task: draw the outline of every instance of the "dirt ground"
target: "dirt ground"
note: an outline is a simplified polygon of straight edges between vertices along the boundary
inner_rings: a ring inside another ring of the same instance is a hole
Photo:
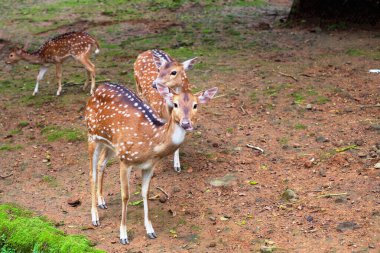
[[[172,157],[168,157],[155,170],[150,197],[164,194],[155,187],[163,188],[171,197],[162,204],[157,198],[150,201],[151,218],[158,238],[152,241],[146,237],[143,222],[143,207],[139,205],[128,207],[128,225],[130,244],[126,246],[120,245],[118,240],[121,211],[118,164],[115,160],[108,166],[105,177],[105,192],[108,210],[99,210],[101,226],[95,228],[91,225],[87,146],[86,140],[70,142],[64,140],[48,142],[42,130],[44,126],[53,125],[84,130],[83,107],[88,96],[81,91],[81,85],[65,86],[62,97],[52,97],[40,104],[19,103],[21,97],[32,92],[32,88],[20,93],[3,92],[0,97],[0,144],[23,148],[0,150],[1,176],[11,176],[0,179],[0,201],[17,203],[51,219],[66,233],[86,235],[101,249],[111,252],[259,252],[276,248],[276,252],[380,252],[380,169],[374,169],[380,158],[380,74],[367,73],[369,69],[380,68],[380,30],[360,28],[340,30],[315,28],[288,28],[275,25],[276,20],[270,14],[274,8],[289,8],[289,1],[270,1],[268,15],[251,28],[260,43],[254,49],[227,54],[218,58],[217,66],[206,65],[207,82],[199,86],[203,88],[217,86],[221,88],[216,99],[200,109],[197,129],[188,135],[181,150],[182,172],[177,174],[172,168]],[[132,201],[139,200],[140,173],[136,170],[132,175]],[[49,84],[42,84],[39,96],[56,92],[55,78],[51,75]],[[287,201],[283,194],[286,189],[291,189],[297,196]],[[10,70],[2,71],[3,78],[11,80],[16,74]],[[78,198],[82,203],[75,207],[68,206],[68,200]],[[24,70],[31,84],[37,71]],[[73,68],[63,74],[68,80],[70,71],[79,71]],[[200,79],[189,73],[191,81]],[[80,94],[65,101],[70,94]],[[252,149],[259,146],[264,152]]]

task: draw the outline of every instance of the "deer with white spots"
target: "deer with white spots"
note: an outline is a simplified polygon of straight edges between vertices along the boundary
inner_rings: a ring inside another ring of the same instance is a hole
[[[197,58],[193,58],[180,63],[175,60],[162,50],[155,49],[146,51],[140,54],[134,64],[134,69],[136,84],[136,88],[140,96],[145,99],[158,114],[165,119],[169,119],[172,108],[166,106],[165,99],[157,92],[156,85],[161,84],[173,89],[177,92],[181,91],[183,86],[189,86],[189,82],[185,71],[191,69]],[[179,150],[176,150],[174,154],[174,170],[180,173],[181,169],[179,155]]]
[[[92,224],[97,227],[100,223],[96,204],[103,209],[107,208],[103,195],[103,175],[108,159],[116,154],[120,162],[120,175],[122,206],[122,212],[120,230],[120,243],[125,244],[129,243],[128,239],[126,222],[127,216],[127,207],[130,194],[129,189],[129,181],[132,168],[142,170],[142,195],[144,207],[144,222],[146,231],[149,238],[153,239],[157,237],[149,218],[147,196],[154,167],[162,158],[173,153],[183,142],[187,131],[191,131],[195,122],[198,106],[211,100],[217,92],[217,87],[195,94],[185,89],[178,93],[161,84],[157,84],[158,93],[165,99],[167,104],[174,107],[169,119],[166,123],[156,115],[150,106],[144,103],[140,98],[127,88],[116,84],[107,83],[98,87],[93,97],[89,99],[85,111],[85,116],[88,132],[89,153],[90,161],[90,177],[92,200]]]
[[[58,89],[56,95],[59,96],[62,90],[62,65],[65,60],[72,58],[80,62],[86,68],[86,80],[83,89],[84,91],[87,87],[90,79],[91,79],[91,94],[93,94],[95,87],[95,66],[89,59],[92,52],[99,53],[99,43],[91,36],[85,32],[69,32],[57,36],[45,42],[37,51],[30,53],[23,49],[17,48],[10,53],[6,62],[8,64],[12,64],[22,60],[29,62],[29,63],[41,65],[34,90],[33,96],[38,93],[39,83],[43,78],[48,68],[49,64],[55,64],[56,70],[56,76],[58,80]]]

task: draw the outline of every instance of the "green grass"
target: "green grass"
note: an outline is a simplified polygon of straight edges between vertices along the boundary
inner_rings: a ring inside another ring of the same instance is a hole
[[[299,105],[303,103],[305,99],[304,95],[303,95],[300,93],[298,92],[294,92],[296,93],[292,93],[291,96],[293,97],[294,101],[295,104]]]
[[[23,128],[29,125],[29,122],[27,121],[20,121],[18,125],[18,127]]]
[[[31,212],[21,208],[12,204],[2,204],[0,207],[0,253],[27,252],[37,252],[41,253],[54,252],[58,252],[62,253],[69,252],[105,252],[94,248],[88,240],[84,236],[76,235],[67,235],[63,232],[55,228],[53,224],[42,217],[36,217]]]
[[[302,130],[307,129],[307,126],[300,123],[296,123],[298,124],[295,124],[294,128],[298,130]]]
[[[46,136],[47,140],[52,142],[55,141],[63,139],[69,142],[73,142],[86,140],[85,139],[85,133],[82,131],[78,129],[74,128],[64,128],[57,126],[50,125],[45,127],[41,130],[41,133],[45,136]]]
[[[365,55],[365,52],[361,50],[357,49],[348,49],[346,52],[347,55],[352,56],[361,56]]]
[[[23,146],[18,144],[16,145],[2,144],[4,145],[0,145],[0,151],[11,151],[18,150],[23,148]]]
[[[56,187],[58,186],[58,182],[56,178],[51,176],[44,175],[42,178],[42,181],[46,183],[51,187]]]

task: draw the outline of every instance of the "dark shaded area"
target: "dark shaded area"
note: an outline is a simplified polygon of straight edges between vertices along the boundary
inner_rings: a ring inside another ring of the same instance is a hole
[[[375,25],[379,23],[380,19],[380,0],[294,0],[289,16],[289,20],[292,21],[303,20],[303,19],[322,22],[329,21],[337,21],[361,24],[366,24]]]

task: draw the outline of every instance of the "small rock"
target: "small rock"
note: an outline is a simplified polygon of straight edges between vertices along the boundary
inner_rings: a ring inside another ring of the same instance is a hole
[[[377,156],[377,152],[372,150],[372,151],[369,152],[369,156],[372,158],[376,158]]]
[[[319,175],[322,177],[326,177],[326,170],[322,169],[319,170]]]
[[[341,222],[343,223],[339,223],[336,229],[338,230],[336,231],[343,232],[349,230],[351,230],[359,228],[359,226],[354,222]]]
[[[380,169],[380,162],[379,162],[375,164],[374,167],[376,169]]]
[[[212,242],[207,246],[210,247],[216,247],[216,242]]]
[[[293,146],[293,148],[300,148],[302,146],[298,143],[294,143]]]
[[[312,110],[312,105],[311,104],[307,104],[306,107],[307,110]]]
[[[348,200],[346,199],[348,198],[341,196],[335,199],[335,203],[344,203]]]
[[[67,203],[71,206],[74,207],[79,206],[81,203],[80,199],[77,197],[73,197],[69,199],[68,199]]]
[[[269,246],[261,246],[260,251],[262,253],[272,253],[275,249],[275,247]]]
[[[360,139],[357,140],[356,141],[355,139],[354,144],[358,146],[362,146],[364,143],[364,141]]]
[[[165,203],[167,201],[167,197],[165,195],[161,195],[159,199],[159,200],[161,203]]]
[[[316,142],[320,143],[329,142],[329,140],[323,136],[319,136],[317,137],[316,138]]]
[[[281,198],[288,201],[292,201],[296,199],[297,197],[296,193],[292,190],[290,189],[286,189],[282,194]]]
[[[369,243],[368,248],[374,249],[376,247],[372,244],[370,244]]]
[[[218,148],[219,146],[219,144],[218,143],[214,143],[211,145],[215,148]]]
[[[178,186],[173,186],[172,191],[173,193],[177,193],[181,191],[181,188]]]
[[[313,217],[309,215],[306,217],[306,219],[308,222],[312,222],[313,221]]]
[[[363,152],[359,152],[358,155],[359,157],[364,158],[368,155],[367,154]]]
[[[304,164],[304,167],[307,168],[311,168],[313,165],[313,160],[306,160]]]
[[[216,218],[212,216],[211,216],[208,218],[212,221],[216,221]]]
[[[236,181],[236,176],[235,176],[232,174],[226,174],[225,176],[221,178],[217,178],[210,180],[210,183],[211,185],[216,187],[227,186],[231,184],[235,181]]]

